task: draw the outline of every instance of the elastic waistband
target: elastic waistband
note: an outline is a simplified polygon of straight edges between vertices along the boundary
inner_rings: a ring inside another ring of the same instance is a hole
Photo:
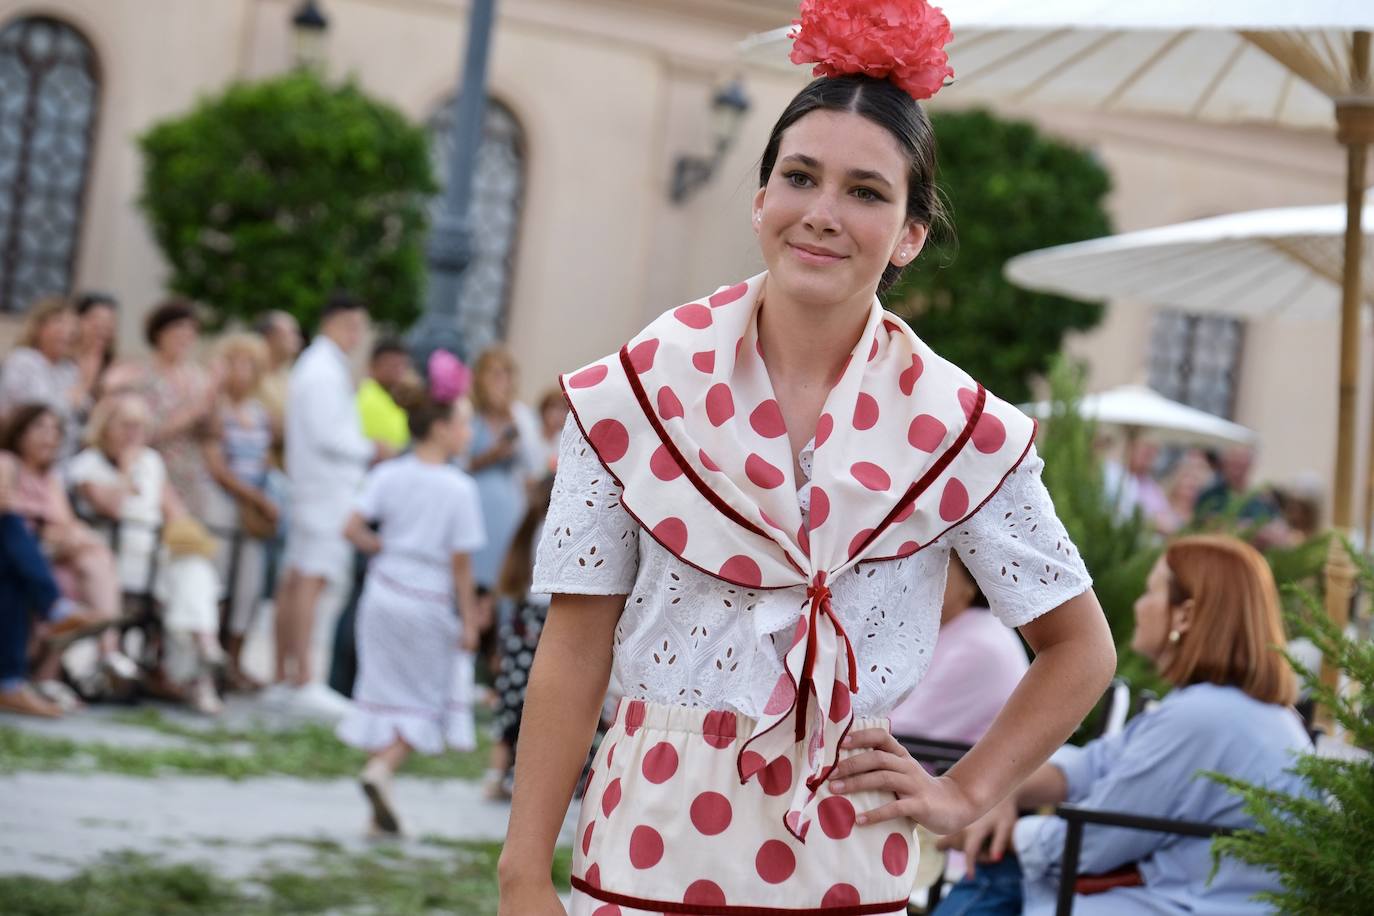
[[[739,738],[748,739],[756,728],[757,720],[730,710],[714,710],[698,707],[686,707],[636,699],[623,698],[618,702],[615,717],[615,725],[622,727],[630,735],[640,727],[663,731],[678,731],[727,741]],[[890,720],[886,717],[854,717],[851,731],[874,728],[890,731]]]

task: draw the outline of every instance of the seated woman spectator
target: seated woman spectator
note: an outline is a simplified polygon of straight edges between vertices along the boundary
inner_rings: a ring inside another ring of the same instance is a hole
[[[113,553],[89,527],[78,520],[69,502],[57,464],[63,438],[62,423],[55,412],[42,404],[21,405],[12,415],[0,439],[0,462],[8,463],[13,473],[14,486],[10,501],[12,512],[25,518],[41,543],[63,593],[103,621],[113,621],[119,618],[120,602],[119,580]],[[125,681],[136,680],[140,672],[134,662],[119,651],[117,634],[108,631],[100,640],[101,669],[106,676]],[[59,660],[55,657],[36,673],[40,681],[54,680]],[[75,698],[63,692],[62,701],[69,703]]]
[[[969,744],[977,742],[992,723],[1029,667],[1026,653],[1014,631],[1001,623],[987,610],[986,600],[964,564],[951,552],[942,608],[938,639],[926,673],[911,694],[893,710],[890,716],[893,734]]]
[[[75,635],[101,629],[105,623],[82,611],[70,600],[62,598],[50,567],[25,520],[10,510],[15,471],[12,461],[0,463],[0,711],[57,719],[66,711],[60,697],[50,700],[44,683],[30,684],[28,677],[31,621],[35,615],[45,621],[40,632],[40,642],[50,653]]]
[[[220,579],[227,585],[227,638],[228,676],[231,689],[251,690],[262,686],[242,672],[240,661],[242,647],[264,592],[267,544],[276,535],[280,509],[266,492],[273,435],[271,415],[256,394],[268,369],[268,346],[256,335],[236,334],[222,340],[217,354],[223,373],[221,399],[211,419],[211,431],[203,446],[205,463],[217,486],[209,496],[210,523],[222,532],[237,531],[238,539],[222,537],[217,566]]]
[[[1121,733],[1061,749],[1011,796],[966,830],[942,841],[973,856],[990,840],[973,880],[958,884],[936,913],[1053,913],[1066,824],[1056,817],[1017,818],[1017,811],[1066,802],[1087,807],[1237,827],[1254,827],[1237,796],[1202,773],[1211,771],[1296,794],[1305,792],[1301,780],[1288,771],[1297,755],[1311,749],[1307,734],[1292,707],[1297,692],[1295,675],[1279,651],[1285,645],[1275,581],[1261,553],[1233,536],[1189,536],[1175,541],[1156,564],[1135,607],[1136,628],[1131,647],[1148,658],[1174,689],[1157,708],[1136,716]],[[1269,907],[1252,899],[1256,893],[1276,888],[1274,877],[1233,860],[1223,860],[1214,875],[1208,839],[1116,828],[1092,827],[1085,831],[1079,866],[1081,874],[1113,874],[1113,887],[1101,893],[1075,896],[1075,914],[1109,914],[1266,913]],[[1016,856],[1003,858],[1014,829]]]
[[[69,457],[76,449],[81,438],[77,420],[89,406],[89,389],[71,358],[77,327],[76,312],[67,300],[55,297],[39,301],[31,307],[17,347],[6,358],[0,370],[0,422],[21,405],[40,404],[53,411],[61,422],[65,433],[58,458]]]
[[[215,379],[195,358],[200,326],[192,303],[174,298],[152,309],[145,322],[145,337],[153,352],[147,364],[118,366],[108,374],[105,387],[108,392],[132,392],[141,395],[150,409],[153,424],[148,443],[161,454],[171,485],[189,512],[199,519],[205,519],[208,497],[213,485],[204,462],[202,446],[209,433],[210,421],[217,398]]]
[[[105,398],[94,410],[89,428],[90,446],[72,460],[67,474],[84,508],[118,526],[118,560],[120,583],[126,594],[163,598],[162,619],[167,632],[164,673],[180,672],[169,677],[172,690],[177,693],[189,685],[191,703],[205,713],[219,712],[219,700],[211,680],[223,656],[218,644],[217,580],[211,573],[208,599],[203,588],[189,590],[177,588],[178,565],[174,560],[158,563],[164,529],[187,514],[169,480],[161,456],[147,444],[152,422],[148,407],[137,395],[125,394]],[[188,599],[167,603],[167,595],[185,595]]]

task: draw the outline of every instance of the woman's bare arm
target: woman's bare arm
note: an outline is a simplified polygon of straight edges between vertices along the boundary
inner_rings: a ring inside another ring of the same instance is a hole
[[[520,733],[513,800],[506,843],[500,858],[501,916],[540,916],[563,913],[552,885],[550,871],[557,836],[595,732],[610,676],[614,630],[625,603],[625,596],[590,596],[556,595],[550,608],[531,672]]]
[[[460,618],[463,624],[463,646],[466,651],[477,652],[480,639],[480,629],[477,609],[478,605],[475,584],[472,571],[471,554],[466,552],[452,554],[451,566]]]
[[[378,553],[381,549],[381,541],[377,533],[372,530],[365,519],[357,512],[352,512],[344,529],[344,537],[359,551],[370,556]]]

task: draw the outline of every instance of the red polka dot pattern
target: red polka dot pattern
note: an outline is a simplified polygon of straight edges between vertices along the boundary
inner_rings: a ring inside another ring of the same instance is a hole
[[[593,912],[593,916],[622,916],[622,911],[619,906],[612,904],[606,904],[599,907]]]
[[[877,425],[880,415],[880,409],[877,399],[866,393],[860,393],[857,400],[853,418],[853,424],[856,429],[863,431],[868,430]]]
[[[818,421],[814,438],[814,447],[819,448],[829,439],[834,427],[834,419],[829,413],[823,413],[820,417]]]
[[[760,784],[766,794],[770,796],[781,796],[789,793],[793,784],[793,768],[790,760],[784,756],[780,756],[767,765],[763,770],[760,776]]]
[[[857,481],[868,489],[881,492],[888,490],[891,486],[891,478],[884,469],[871,462],[857,462],[851,466],[851,474]]]
[[[699,459],[702,465],[708,470],[714,472],[719,472],[720,468],[710,457],[704,450],[699,450]]]
[[[795,855],[785,842],[777,840],[769,840],[764,843],[757,852],[755,861],[756,871],[763,880],[771,884],[779,884],[789,879],[795,871],[796,865]]]
[[[891,833],[884,844],[882,854],[882,863],[886,870],[894,876],[902,876],[906,871],[909,860],[909,840],[901,833]]]
[[[876,336],[872,342],[867,359],[870,363],[876,358],[879,352],[879,342]]]
[[[874,529],[870,528],[866,528],[859,531],[850,542],[848,552],[848,556],[852,557],[858,554],[861,549],[865,546],[868,540],[874,533]]]
[[[705,405],[708,419],[712,425],[719,427],[734,416],[735,408],[732,394],[729,386],[724,383],[717,383],[710,388],[707,394]]]
[[[819,802],[817,818],[822,831],[831,839],[840,840],[847,838],[851,833],[855,825],[856,813],[852,802],[844,796],[832,795]]]
[[[702,351],[694,354],[691,359],[692,365],[698,370],[703,373],[710,374],[714,371],[715,363],[715,351]]]
[[[650,459],[650,468],[655,477],[666,482],[674,479],[684,473],[665,445],[660,445],[654,452]]]
[[[844,721],[849,715],[852,708],[852,700],[847,684],[839,681],[835,681],[831,697],[830,707],[828,714],[831,721],[838,724]]]
[[[1007,435],[1005,426],[999,418],[989,413],[984,412],[974,429],[971,439],[976,449],[985,454],[992,454],[998,452],[1005,443]]]
[[[928,414],[921,414],[914,419],[910,425],[908,433],[908,441],[916,449],[930,453],[934,453],[939,448],[947,433],[947,429],[944,423],[932,415]]]
[[[665,386],[659,389],[657,397],[657,404],[659,416],[664,420],[668,420],[683,417],[685,413],[681,401],[671,388]]]
[[[581,845],[582,851],[584,856],[588,855],[591,843],[593,832],[596,822],[594,821],[588,823],[587,827],[583,835]]]
[[[718,885],[711,881],[703,879],[694,882],[686,889],[683,899],[684,904],[700,906],[727,906],[727,899],[725,893]]]
[[[818,486],[813,485],[811,491],[809,521],[812,530],[821,527],[829,517],[830,511],[830,502],[829,497],[825,490]]]
[[[587,870],[583,879],[589,886],[600,889],[601,885],[599,867],[597,864],[592,864]]]
[[[784,712],[790,708],[796,696],[796,689],[790,675],[785,672],[778,679],[764,709],[765,714],[771,715]]]
[[[778,402],[774,399],[768,399],[759,404],[750,415],[749,420],[751,426],[755,432],[767,439],[778,438],[786,435],[787,431],[784,419]]]
[[[957,522],[965,516],[969,507],[969,496],[966,487],[957,479],[952,478],[947,483],[943,491],[940,502],[939,510],[941,518],[947,522]]]
[[[699,794],[693,801],[689,810],[691,822],[700,833],[707,836],[715,836],[725,831],[730,825],[733,814],[729,800],[722,794],[710,790]]]
[[[916,384],[923,372],[924,367],[920,355],[912,354],[910,366],[899,375],[899,387],[904,396],[911,396]]]
[[[667,549],[676,555],[680,555],[686,547],[688,542],[688,531],[685,523],[680,518],[670,517],[665,519],[651,530],[651,535]]]
[[[821,906],[828,908],[836,908],[850,906],[860,906],[861,898],[857,889],[852,885],[841,883],[833,886],[827,890],[822,899]]]
[[[720,575],[727,580],[750,587],[759,585],[762,580],[762,572],[756,561],[747,556],[737,555],[726,561],[719,570]]]
[[[759,753],[752,751],[745,751],[740,756],[738,764],[741,778],[747,781],[766,766],[766,760]]]
[[[637,869],[642,870],[652,868],[660,862],[664,853],[664,840],[657,830],[647,825],[638,825],[632,832],[630,840],[629,849],[631,864]]]
[[[718,308],[733,303],[745,295],[748,291],[748,282],[742,282],[713,294],[708,300],[711,308]]]
[[[596,423],[588,432],[588,440],[602,460],[609,464],[621,460],[629,449],[629,435],[625,426],[615,419],[604,419]]]
[[[711,326],[713,320],[710,309],[706,306],[698,303],[692,303],[680,307],[673,312],[674,317],[680,322],[690,328],[697,330],[701,330]]]
[[[609,370],[605,364],[596,364],[568,377],[568,386],[577,389],[590,388],[600,383],[608,376]]]
[[[639,374],[643,374],[652,368],[660,342],[657,338],[650,338],[634,346],[629,352],[629,360],[634,371]]]
[[[707,714],[703,726],[704,739],[709,746],[718,749],[724,749],[729,747],[733,744],[737,734],[737,720],[734,712],[719,710],[713,710]]]
[[[785,477],[782,471],[755,453],[750,453],[745,463],[745,469],[746,475],[751,482],[762,489],[769,490],[780,486],[785,482]]]
[[[654,784],[661,784],[667,782],[676,773],[678,766],[678,755],[675,748],[667,741],[657,743],[645,754],[641,768],[645,779]]]
[[[609,783],[603,793],[601,804],[603,815],[609,817],[618,805],[622,796],[621,783],[619,778],[615,778]]]

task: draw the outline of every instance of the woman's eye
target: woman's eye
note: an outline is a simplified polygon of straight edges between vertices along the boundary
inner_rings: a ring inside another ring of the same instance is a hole
[[[800,172],[788,172],[783,177],[794,187],[800,188],[809,186],[811,182],[810,176]]]
[[[861,187],[855,189],[853,193],[859,199],[863,201],[879,201],[884,199],[874,191],[868,188]]]

